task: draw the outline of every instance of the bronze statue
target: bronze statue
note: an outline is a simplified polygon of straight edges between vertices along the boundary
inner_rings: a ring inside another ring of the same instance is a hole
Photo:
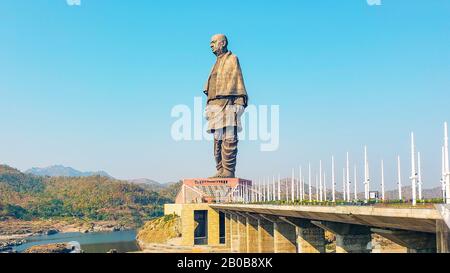
[[[207,95],[207,103],[205,111],[208,127],[207,132],[214,134],[214,153],[217,172],[212,178],[235,178],[235,172],[237,153],[238,137],[237,133],[242,130],[240,119],[246,108],[248,103],[248,98],[238,58],[228,50],[228,40],[226,36],[222,34],[217,34],[212,37],[210,45],[213,53],[218,57],[213,67],[203,92]]]

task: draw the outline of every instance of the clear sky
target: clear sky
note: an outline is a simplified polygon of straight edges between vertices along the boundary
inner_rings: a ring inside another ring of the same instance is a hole
[[[23,170],[34,167],[62,164],[82,170],[104,170],[118,178],[149,178],[164,182],[190,177],[202,177],[214,174],[212,143],[207,141],[176,142],[171,138],[170,129],[175,119],[169,115],[173,106],[179,104],[193,105],[194,96],[202,96],[202,87],[215,60],[208,47],[211,34],[224,33],[228,35],[231,49],[240,59],[251,104],[280,105],[280,148],[275,152],[260,152],[259,142],[241,141],[239,149],[238,176],[254,179],[280,173],[284,176],[290,175],[291,168],[311,162],[315,170],[321,158],[328,172],[332,153],[336,156],[339,182],[346,151],[350,152],[351,164],[358,164],[358,173],[362,175],[363,146],[368,144],[373,187],[378,189],[380,159],[385,159],[387,188],[395,188],[396,155],[402,156],[403,184],[409,184],[409,133],[414,130],[417,140],[417,148],[422,154],[425,187],[438,186],[440,176],[440,151],[443,135],[443,122],[450,119],[450,0],[382,0],[382,6],[369,6],[365,0],[257,1],[156,0],[148,1],[101,0],[81,0],[81,6],[69,6],[65,0],[1,0],[0,8],[0,161]]]

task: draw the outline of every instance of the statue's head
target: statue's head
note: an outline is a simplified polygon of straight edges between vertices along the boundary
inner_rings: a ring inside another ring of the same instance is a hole
[[[217,34],[213,36],[212,36],[210,45],[213,53],[217,56],[219,56],[222,54],[227,52],[228,51],[227,47],[228,45],[228,41],[227,37],[223,34]]]

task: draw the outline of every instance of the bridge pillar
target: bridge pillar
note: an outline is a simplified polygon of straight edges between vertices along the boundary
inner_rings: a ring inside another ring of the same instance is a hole
[[[258,217],[258,238],[257,242],[258,246],[258,252],[261,253],[273,253],[274,251],[274,226],[272,222],[265,219],[266,218]]]
[[[388,230],[376,228],[371,228],[372,232],[376,233],[406,248],[408,253],[436,253],[436,235],[432,233],[418,232],[413,231],[393,230]]]
[[[265,215],[261,215],[261,217],[265,218],[273,223],[274,233],[274,253],[297,253],[296,237],[296,227],[284,221],[277,216]]]
[[[372,237],[372,253],[407,253],[407,248],[396,243],[392,241],[385,237],[373,232]]]
[[[259,252],[258,243],[258,218],[256,218],[250,215],[246,216],[247,227],[246,225],[247,238],[246,236],[247,242],[246,241],[247,246],[247,252],[250,253],[257,253]]]
[[[326,246],[325,237],[325,230],[312,224],[310,220],[288,217],[279,217],[283,220],[292,225],[296,227],[297,240],[297,249],[298,253],[325,253],[325,244]]]
[[[238,220],[238,237],[239,243],[238,252],[241,253],[246,253],[247,251],[247,217],[244,217],[238,214],[237,218]]]
[[[232,215],[229,213],[225,213],[225,245],[227,249],[231,249],[231,224],[232,218],[231,220]]]
[[[230,238],[231,252],[239,252],[239,242],[240,244],[239,237],[238,229],[239,225],[238,216],[234,214],[230,214],[230,234],[231,234]]]
[[[313,224],[326,230],[330,231],[336,235],[336,253],[371,253],[371,231],[369,227],[360,225],[356,225],[333,222],[319,221],[312,221]]]
[[[436,208],[439,212],[442,217],[442,220],[437,220],[436,223],[436,232],[437,252],[440,253],[450,253],[450,205],[446,204],[435,205]]]
[[[450,229],[445,222],[445,221],[441,220],[437,220],[436,225],[436,231],[437,251],[439,253],[450,253]]]

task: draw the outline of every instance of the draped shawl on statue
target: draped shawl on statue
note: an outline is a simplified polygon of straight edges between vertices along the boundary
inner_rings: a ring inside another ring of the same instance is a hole
[[[241,69],[238,58],[229,51],[223,55],[224,56],[219,57],[215,66],[217,65],[217,74],[215,86],[216,92],[215,92],[215,97],[209,97],[214,95],[208,93],[208,100],[219,98],[226,98],[232,96],[244,97],[244,107],[246,107],[248,102],[248,97],[244,83],[243,77]],[[211,78],[211,74],[210,74],[204,90],[208,92]]]

